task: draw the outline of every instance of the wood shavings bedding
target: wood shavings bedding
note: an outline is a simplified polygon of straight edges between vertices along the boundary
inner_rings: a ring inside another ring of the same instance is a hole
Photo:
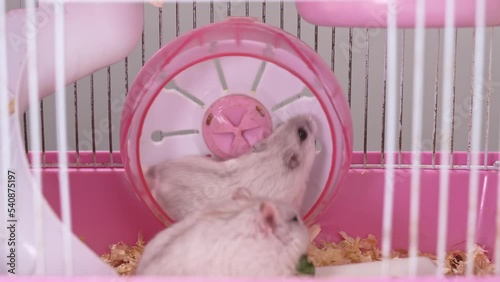
[[[376,261],[381,261],[381,251],[377,246],[378,240],[371,234],[364,238],[358,237],[354,238],[348,235],[344,232],[339,233],[343,239],[340,243],[324,242],[317,244],[312,243],[319,233],[319,227],[313,227],[315,230],[315,236],[311,238],[311,242],[308,252],[309,259],[315,267],[365,262]],[[446,259],[444,273],[447,275],[465,275],[467,255],[465,252],[456,250],[448,253]],[[488,275],[494,275],[494,266],[489,259],[484,249],[476,243],[474,253],[474,274],[479,276]],[[409,257],[407,250],[394,250],[391,254],[392,259]],[[436,255],[425,253],[420,253],[419,256],[424,256],[429,258],[436,262]]]
[[[321,231],[320,225],[315,225],[310,228],[310,245],[308,251],[308,259],[315,267],[348,264],[381,260],[381,251],[377,246],[378,240],[371,234],[364,238],[350,236],[344,232],[339,233],[343,239],[339,243],[327,242],[322,242],[317,245],[314,241]],[[138,239],[135,245],[129,246],[121,242],[110,245],[110,253],[102,255],[102,259],[116,270],[121,275],[127,276],[132,275],[144,248],[145,244],[142,234],[138,234]],[[452,251],[447,254],[444,272],[447,275],[465,275],[467,254],[464,251]],[[474,274],[480,276],[494,274],[494,266],[486,255],[486,251],[477,244],[474,253]],[[394,250],[391,255],[393,259],[409,257],[407,250]],[[436,261],[436,256],[432,254],[420,253],[419,255],[424,256]]]
[[[450,275],[464,275],[466,270],[466,266],[467,254],[462,251],[453,251],[448,254],[446,259],[445,274]],[[490,261],[486,254],[486,250],[485,250],[480,246],[476,244],[474,252],[474,274],[480,276],[486,275],[490,275],[494,274],[495,270],[494,265]]]
[[[110,265],[117,271],[119,275],[132,275],[135,268],[144,249],[145,243],[143,237],[141,233],[139,233],[137,242],[133,246],[129,246],[121,242],[114,244],[110,245],[110,253],[105,254],[101,256],[102,260]]]

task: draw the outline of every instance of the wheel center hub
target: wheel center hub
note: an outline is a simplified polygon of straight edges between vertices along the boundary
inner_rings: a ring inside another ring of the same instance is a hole
[[[272,123],[270,115],[263,105],[255,99],[245,95],[236,94],[223,97],[214,102],[205,113],[202,126],[202,134],[207,146],[213,154],[222,159],[228,159],[237,157],[250,151],[254,145],[263,139],[267,138],[272,133]]]

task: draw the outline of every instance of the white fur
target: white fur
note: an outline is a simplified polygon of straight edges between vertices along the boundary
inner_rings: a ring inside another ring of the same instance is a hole
[[[314,134],[315,136],[316,125],[310,116],[296,116],[276,128],[270,136],[256,145],[254,151],[236,158],[225,161],[218,161],[200,156],[190,156],[164,162],[150,168],[145,174],[152,195],[169,216],[175,220],[180,220],[188,214],[205,207],[210,203],[229,198],[236,187],[246,187],[255,195],[278,200],[291,204],[295,209],[300,209],[306,192],[307,182],[314,161],[315,153]],[[298,162],[298,167],[291,168],[286,165],[286,158],[294,154]],[[305,128],[308,134],[308,138],[301,143],[297,132],[299,127]]]
[[[211,205],[200,212],[196,212],[157,234],[146,246],[136,269],[136,275],[169,276],[230,277],[280,277],[296,275],[296,270],[300,257],[306,253],[309,240],[307,230],[299,216],[299,221],[292,221],[293,216],[298,216],[296,210],[285,204],[260,198],[247,198],[243,195],[218,204]],[[266,222],[261,208],[263,203],[270,205],[276,225],[273,230]]]

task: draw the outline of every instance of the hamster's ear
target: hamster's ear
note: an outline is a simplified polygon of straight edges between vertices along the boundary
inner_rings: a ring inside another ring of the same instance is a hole
[[[261,203],[260,208],[260,219],[262,229],[266,234],[274,231],[276,227],[278,219],[278,214],[277,210],[275,206],[272,202],[268,201],[266,201]]]
[[[156,177],[156,166],[153,166],[149,167],[145,167],[143,170],[143,175],[147,185],[149,189],[151,189],[155,181]]]
[[[318,126],[314,118],[310,115],[308,115],[308,125],[312,134],[316,134],[318,129]]]
[[[144,169],[145,175],[147,178],[154,179],[157,175],[157,166],[155,165],[153,166],[147,167]]]
[[[289,168],[290,169],[295,169],[299,164],[299,160],[297,152],[296,154],[293,150],[289,150],[284,153],[283,159],[285,166]]]
[[[233,192],[232,197],[233,200],[249,200],[252,196],[252,194],[249,189],[244,187],[239,187],[241,188],[238,188]]]
[[[256,153],[264,151],[266,149],[267,145],[265,141],[266,140],[263,140],[257,143],[253,146],[252,152]]]

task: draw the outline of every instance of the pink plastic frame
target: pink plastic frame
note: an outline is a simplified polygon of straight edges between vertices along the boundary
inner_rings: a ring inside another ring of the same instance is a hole
[[[331,137],[333,144],[332,167],[337,168],[331,171],[324,189],[319,198],[303,219],[312,220],[327,208],[337,193],[337,186],[341,183],[349,168],[352,151],[352,121],[346,98],[334,75],[327,64],[305,43],[293,36],[275,27],[262,23],[250,18],[239,18],[235,17],[194,30],[176,39],[158,51],[145,65],[138,75],[130,90],[125,103],[121,121],[121,156],[130,179],[136,188],[138,194],[165,225],[169,225],[173,221],[158,205],[147,188],[140,162],[139,141],[146,114],[155,98],[169,81],[182,71],[200,62],[224,56],[244,56],[256,58],[270,62],[288,71],[298,78],[311,90],[318,100],[328,118],[330,128],[332,128]],[[269,43],[283,51],[270,55],[265,50],[242,44],[246,48],[242,48],[237,44],[220,45],[218,51],[214,53],[204,48],[198,48],[207,42],[219,42],[228,39],[239,41],[250,40]],[[341,147],[336,148],[335,143],[336,137],[341,139]],[[294,60],[289,59],[293,56]]]
[[[323,26],[350,27],[364,27],[383,28],[387,27],[387,1],[373,0],[335,0],[331,1],[325,0],[302,0],[296,2],[296,6],[299,13],[304,20],[312,24]],[[441,28],[445,26],[446,5],[446,0],[427,0],[426,3],[425,17],[426,27],[437,28]],[[476,0],[455,0],[455,27],[471,27],[475,26],[475,12]],[[416,4],[417,0],[396,0],[396,10],[397,26],[403,28],[410,28],[415,27],[416,11]],[[486,0],[486,13],[485,18],[487,26],[496,26],[500,25],[500,1],[496,0]]]

